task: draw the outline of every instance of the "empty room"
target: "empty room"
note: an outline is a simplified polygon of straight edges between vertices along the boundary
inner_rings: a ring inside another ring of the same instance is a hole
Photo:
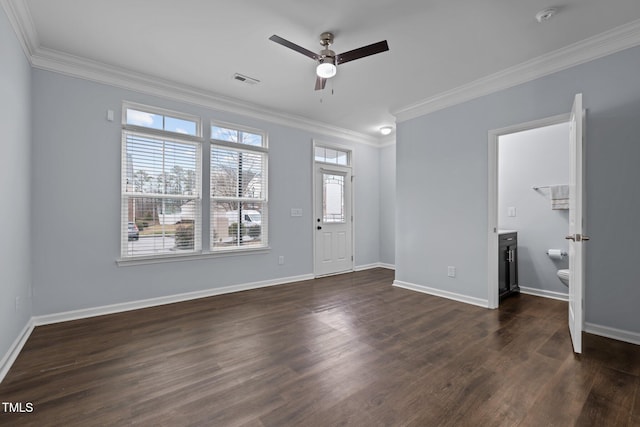
[[[169,426],[640,426],[640,283],[634,267],[639,260],[640,162],[640,4],[635,0],[566,0],[558,2],[334,1],[319,4],[281,0],[271,2],[0,0],[0,223],[4,225],[0,259],[0,426],[164,425]]]

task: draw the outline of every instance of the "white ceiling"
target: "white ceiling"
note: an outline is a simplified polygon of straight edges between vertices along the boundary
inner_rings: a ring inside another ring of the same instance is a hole
[[[394,123],[393,112],[485,77],[640,19],[640,0],[559,0],[557,4],[544,0],[348,0],[311,1],[307,0],[146,0],[79,1],[75,0],[5,0],[29,18],[31,49],[66,54],[142,75],[190,87],[216,97],[236,99],[288,115],[293,115],[376,138],[378,127]],[[325,91],[314,91],[315,65],[313,60],[268,40],[273,33],[315,52],[320,50],[319,34],[331,30],[335,35],[334,50],[339,53],[387,39],[390,51],[340,65],[337,76],[327,82]],[[558,9],[557,16],[539,25],[534,18],[537,11],[552,6]],[[250,86],[231,79],[236,72],[261,80],[258,85]]]

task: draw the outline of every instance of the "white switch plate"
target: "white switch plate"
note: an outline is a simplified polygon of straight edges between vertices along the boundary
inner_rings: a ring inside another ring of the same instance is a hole
[[[284,256],[279,256],[278,260],[278,264],[280,265],[284,265]]]
[[[302,209],[300,208],[291,208],[291,217],[301,217],[302,215]]]
[[[516,207],[508,207],[507,216],[510,217],[516,217]]]

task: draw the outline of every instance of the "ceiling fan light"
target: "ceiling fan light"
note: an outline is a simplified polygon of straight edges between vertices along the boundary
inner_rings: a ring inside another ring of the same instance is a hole
[[[379,130],[382,135],[388,135],[392,132],[393,128],[392,126],[383,126],[382,128],[381,126]]]
[[[316,69],[317,76],[327,79],[332,77],[336,75],[337,70],[336,66],[333,62],[333,58],[327,58],[320,59],[320,62]]]

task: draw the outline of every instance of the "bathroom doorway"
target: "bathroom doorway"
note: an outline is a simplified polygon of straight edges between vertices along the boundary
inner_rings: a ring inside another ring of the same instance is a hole
[[[569,140],[570,130],[568,121],[556,124],[503,135],[498,137],[498,215],[499,247],[508,246],[511,250],[507,257],[500,256],[499,261],[503,266],[499,271],[501,280],[505,270],[511,271],[510,281],[516,280],[513,273],[518,273],[515,285],[520,292],[537,296],[568,301],[568,288],[558,279],[558,270],[568,270],[568,243],[565,239],[569,228],[568,190],[570,161],[569,156]],[[499,287],[501,300],[505,294],[510,294],[503,285]],[[553,200],[562,189],[567,198]]]
[[[521,292],[567,300],[569,291],[560,289],[561,283],[553,274],[553,264],[546,255],[547,249],[568,247],[564,238],[568,230],[567,213],[552,212],[550,200],[546,191],[540,187],[568,182],[569,168],[569,113],[534,121],[518,124],[489,132],[489,273],[489,307],[498,308],[500,290],[493,286],[500,278],[500,241],[501,232],[509,231],[517,233],[517,264],[519,268],[517,281]],[[540,214],[545,219],[552,218],[552,229],[539,234],[541,228],[537,222]]]
[[[568,241],[568,251],[570,276],[568,298],[568,320],[574,351],[578,353],[582,352],[582,333],[584,321],[583,305],[584,283],[584,256],[583,245],[589,238],[583,234],[585,189],[583,185],[584,177],[584,165],[583,154],[585,113],[582,106],[582,94],[577,94],[570,113],[489,131],[488,184],[488,307],[498,308],[498,284],[499,273],[498,262],[499,222],[499,170],[500,160],[499,141],[501,137],[521,132],[567,123],[569,124],[569,132],[567,138],[569,145],[569,212],[568,217],[569,221],[568,232],[564,238]],[[539,184],[531,183],[531,191],[538,191],[547,184]],[[506,215],[512,214],[517,216],[517,209],[511,210],[514,206],[509,206]]]

